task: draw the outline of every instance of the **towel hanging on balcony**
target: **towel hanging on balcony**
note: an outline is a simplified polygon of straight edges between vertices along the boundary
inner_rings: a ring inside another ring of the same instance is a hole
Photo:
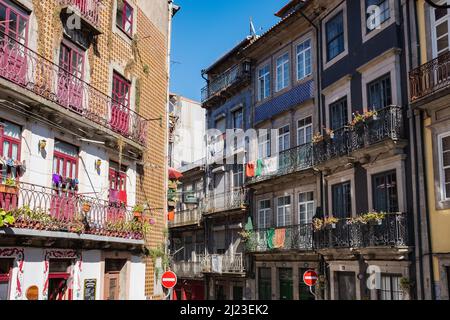
[[[275,229],[271,228],[272,229],[268,229],[266,232],[267,245],[268,249],[274,249],[274,243]]]
[[[275,231],[275,236],[274,247],[277,248],[283,248],[285,244],[286,234],[286,229],[278,229],[276,230]]]
[[[173,211],[169,211],[168,214],[168,221],[174,221],[175,219],[175,212]]]
[[[278,169],[278,157],[274,156],[275,157],[268,158],[263,161],[263,174],[268,175],[275,173]]]
[[[251,178],[255,176],[255,164],[254,162],[250,162],[246,164],[246,176],[247,178]]]
[[[262,175],[263,169],[263,161],[260,159],[258,159],[256,163],[256,167],[255,176],[258,177]]]

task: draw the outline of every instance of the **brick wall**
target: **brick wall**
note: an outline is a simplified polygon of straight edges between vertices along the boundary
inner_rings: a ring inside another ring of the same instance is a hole
[[[166,140],[166,112],[168,77],[167,72],[167,38],[152,22],[152,17],[147,17],[141,9],[137,9],[137,31],[133,41],[125,41],[124,38],[113,32],[112,20],[115,14],[113,8],[114,0],[102,0],[103,6],[101,11],[99,29],[103,32],[98,38],[98,55],[94,53],[92,45],[87,54],[87,60],[90,67],[89,77],[91,85],[111,96],[111,64],[117,65],[125,70],[125,76],[129,79],[136,78],[140,88],[140,103],[136,108],[142,116],[148,119],[163,117],[162,128],[159,121],[151,121],[149,127],[147,148],[144,157],[145,166],[142,175],[138,176],[137,193],[137,203],[147,202],[153,209],[152,216],[157,221],[147,239],[147,246],[154,248],[163,243],[166,223],[165,181],[167,174],[165,154]],[[59,14],[61,10],[58,0],[31,0],[37,24],[31,28],[37,28],[37,51],[51,61],[57,61],[54,56],[59,52],[59,48],[63,35],[63,29]],[[151,259],[147,259],[146,294],[149,298],[153,294],[154,271]],[[132,1],[137,7],[137,1]],[[166,0],[157,0],[166,3]]]

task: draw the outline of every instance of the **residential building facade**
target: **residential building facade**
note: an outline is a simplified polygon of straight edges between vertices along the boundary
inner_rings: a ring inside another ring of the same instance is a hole
[[[0,299],[86,300],[117,299],[156,299],[162,295],[151,259],[143,254],[143,247],[153,248],[165,242],[163,233],[166,223],[166,174],[167,138],[166,127],[168,92],[168,58],[172,9],[171,1],[110,0],[106,1],[62,1],[0,0],[1,63],[0,68],[1,169],[0,204],[8,219],[0,228]]]

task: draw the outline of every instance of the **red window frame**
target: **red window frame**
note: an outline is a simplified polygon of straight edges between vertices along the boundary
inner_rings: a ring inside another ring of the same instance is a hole
[[[130,107],[131,82],[119,74],[118,72],[114,71],[113,76],[112,95],[113,101],[122,105],[128,108]]]
[[[4,20],[9,22],[4,22],[0,24],[0,36],[2,32],[18,42],[26,46],[28,41],[28,27],[29,15],[16,9],[6,2],[2,0],[0,0],[0,10],[3,6],[5,9],[5,18]],[[25,29],[24,31],[25,35],[24,37],[20,35],[20,31],[21,19],[25,24]],[[17,17],[16,24],[15,28],[10,28],[12,27],[11,14],[16,15]]]
[[[10,268],[9,267],[9,272],[5,274],[0,274],[0,282],[7,283],[8,287],[8,292],[7,299],[9,299],[11,286],[10,280],[12,275],[12,273],[14,266],[14,262],[10,260],[13,260],[14,259],[5,259],[12,262]],[[2,259],[1,257],[0,259]]]
[[[112,129],[122,134],[128,134],[129,130],[130,110],[131,83],[130,81],[129,81],[118,73],[114,71],[113,75],[112,94],[112,102],[111,119],[111,123]]]
[[[0,155],[3,156],[4,152],[4,142],[8,142],[9,143],[9,147],[8,154],[6,155],[8,158],[12,158],[12,146],[15,145],[17,146],[17,159],[13,159],[20,161],[21,149],[21,137],[18,138],[18,139],[5,135],[4,130],[4,125],[0,124]],[[3,178],[9,178],[13,175],[10,167],[7,172],[6,177],[3,177],[3,165],[0,165],[0,181],[4,182],[3,181]],[[15,176],[15,177],[18,182],[18,176],[16,171]],[[7,122],[18,126],[18,125],[9,121],[5,121]],[[19,126],[21,130],[22,132],[22,128]]]
[[[69,178],[74,179],[78,178],[78,157],[72,156],[65,153],[54,150],[53,163],[53,173],[61,175],[64,178]],[[76,148],[78,153],[78,147],[62,141],[57,140],[54,142],[58,141],[65,144],[70,145]],[[70,172],[67,176],[67,164],[70,163]],[[73,166],[75,166],[75,175],[73,170]],[[61,160],[63,167],[61,172]],[[56,169],[55,166],[55,160],[56,162]]]
[[[133,33],[134,23],[134,18],[133,20],[134,13],[134,9],[126,0],[122,0],[123,4],[122,17],[122,21],[116,21],[117,26],[126,34],[131,37]],[[129,32],[126,31],[126,23],[130,23],[130,28]],[[129,20],[127,17],[127,13],[129,9],[130,16]]]
[[[121,191],[126,191],[126,173],[122,171],[124,170],[119,171],[113,168],[109,168],[109,176],[110,190]],[[124,169],[126,168],[121,168]]]

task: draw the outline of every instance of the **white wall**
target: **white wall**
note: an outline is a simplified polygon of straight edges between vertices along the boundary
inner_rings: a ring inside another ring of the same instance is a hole
[[[132,256],[130,265],[129,294],[129,300],[145,300],[145,270],[146,268],[143,262],[141,257],[137,256]]]
[[[82,258],[83,262],[82,263],[81,282],[82,286],[81,299],[85,298],[84,297],[84,281],[87,279],[97,279],[95,300],[101,300],[102,296],[101,287],[102,289],[101,282],[103,281],[102,266],[101,264],[102,260],[101,254],[102,254],[100,250],[91,250],[89,251],[82,251]]]

